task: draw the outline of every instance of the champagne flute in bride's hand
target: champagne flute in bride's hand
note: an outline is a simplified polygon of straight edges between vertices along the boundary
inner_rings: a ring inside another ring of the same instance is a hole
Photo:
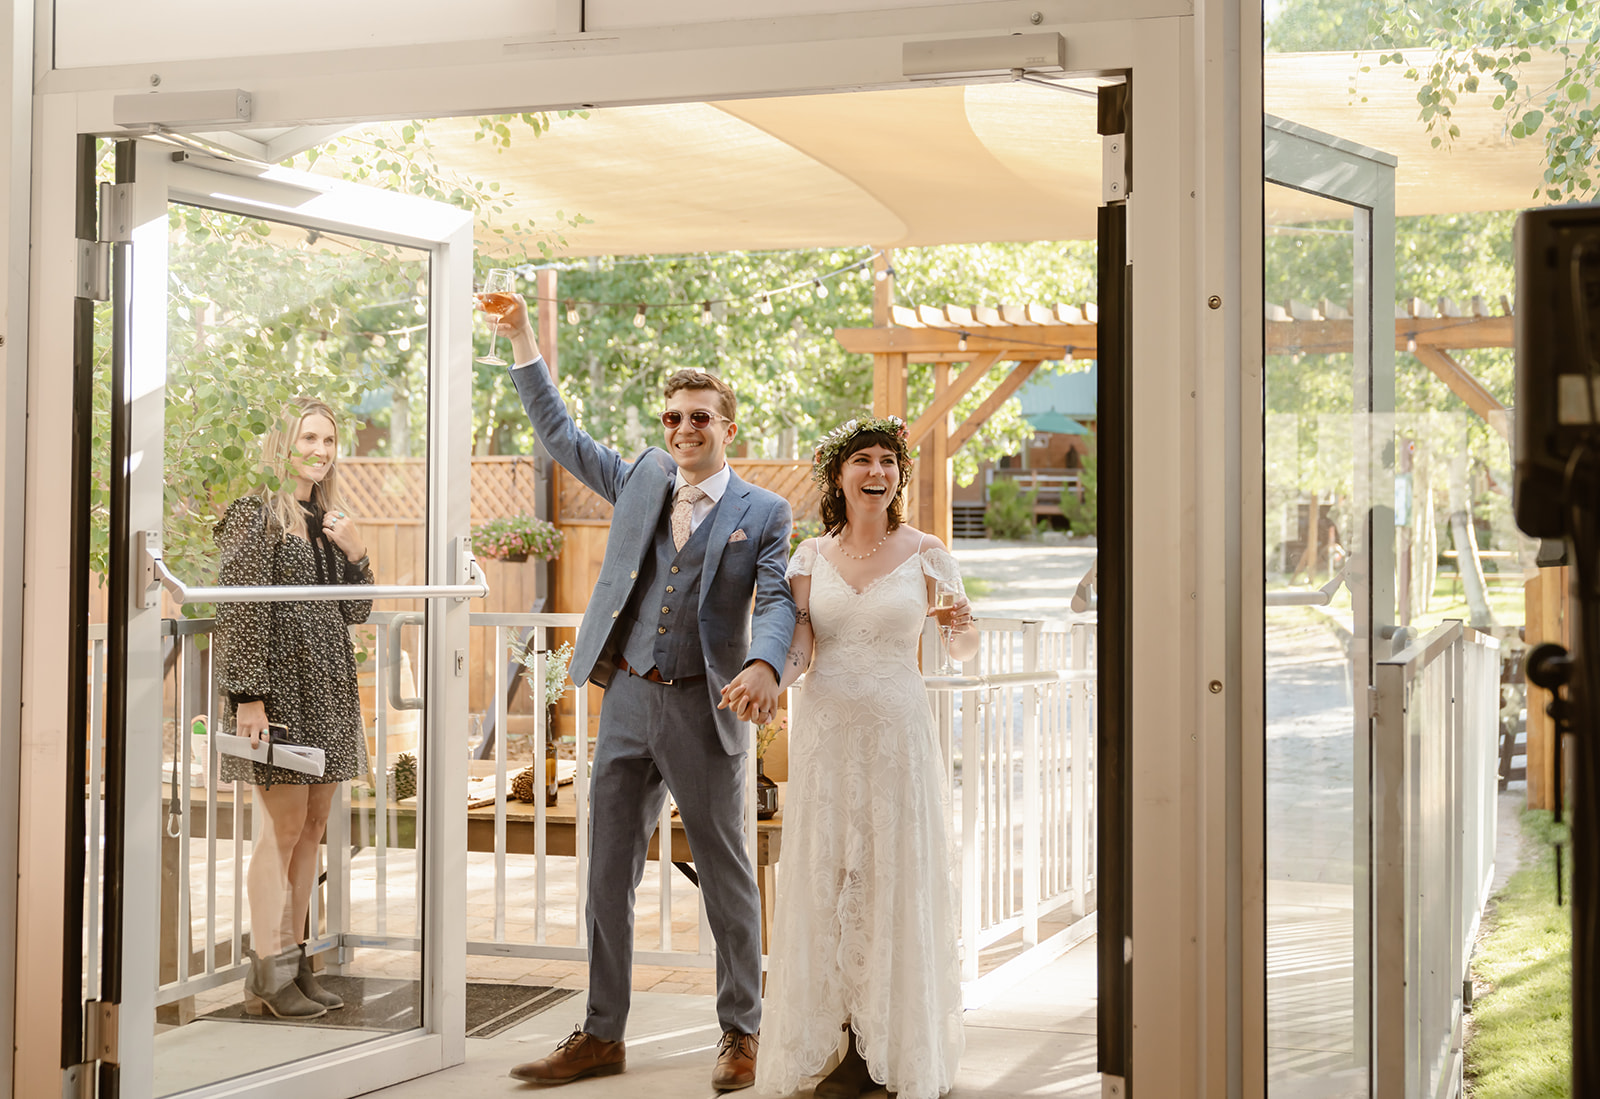
[[[936,581],[934,597],[934,615],[939,624],[942,641],[940,664],[935,673],[939,675],[954,675],[955,669],[949,652],[952,638],[952,622],[960,586],[951,581]]]
[[[503,366],[507,363],[495,354],[499,320],[515,306],[513,295],[515,272],[510,269],[490,269],[485,281],[475,296],[478,307],[489,317],[491,336],[491,345],[488,353],[475,359],[478,363]]]

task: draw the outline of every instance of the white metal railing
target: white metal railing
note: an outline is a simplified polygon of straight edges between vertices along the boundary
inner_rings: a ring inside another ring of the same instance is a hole
[[[1011,480],[1016,482],[1020,493],[1038,490],[1037,504],[1058,504],[1066,493],[1078,494],[1081,488],[1082,480],[1081,471],[1063,468],[1046,469],[996,469],[989,471],[988,480],[991,484],[997,480]]]
[[[1462,1091],[1463,995],[1471,951],[1493,872],[1497,794],[1498,641],[1448,621],[1376,667],[1377,710],[1372,751],[1373,935],[1373,1095],[1411,1099],[1449,1099]]]
[[[158,1007],[242,978],[248,925],[244,885],[247,840],[252,843],[261,822],[250,809],[248,784],[218,782],[218,756],[209,739],[188,735],[196,719],[219,713],[220,701],[206,650],[214,619],[166,620],[161,629],[176,648],[170,712],[176,732],[172,757],[164,763],[166,817],[163,828],[164,891],[161,927],[156,931],[160,954]],[[310,927],[327,927],[308,942],[310,953],[333,951],[328,960],[335,965],[348,959],[346,949],[356,946],[415,949],[420,942],[416,895],[395,902],[388,889],[396,858],[404,861],[399,875],[415,883],[415,814],[389,797],[391,711],[415,708],[417,700],[404,698],[399,683],[401,653],[400,628],[423,621],[415,612],[373,612],[365,624],[351,627],[359,648],[372,647],[374,676],[392,683],[373,682],[372,792],[339,783],[329,818],[325,848],[326,913],[320,889],[311,894]],[[418,751],[417,783],[422,784],[425,753]],[[91,828],[98,827],[98,805],[91,799]],[[195,859],[194,843],[204,843],[204,860]],[[90,834],[91,855],[97,848],[97,835]],[[356,895],[370,881],[370,897]]]
[[[1045,631],[1037,621],[982,618],[980,653],[957,676],[925,676],[943,745],[961,863],[963,978],[974,1002],[1091,933],[1095,875],[1093,802],[1094,698],[1094,625],[1082,619],[1067,632]],[[217,784],[217,758],[206,739],[183,735],[197,716],[220,712],[205,645],[211,619],[165,621],[163,631],[175,648],[168,715],[179,732],[160,780],[179,779],[168,792],[162,843],[169,884],[158,935],[162,969],[156,1003],[166,1005],[242,978],[248,923],[243,875],[255,821],[246,783]],[[592,738],[587,684],[576,687],[574,812],[561,822],[572,855],[552,855],[550,822],[542,797],[513,815],[509,785],[520,764],[507,758],[507,654],[513,636],[539,653],[550,648],[549,630],[576,628],[581,615],[471,614],[473,641],[494,668],[492,791],[492,836],[469,843],[482,873],[469,879],[469,904],[488,931],[469,935],[470,954],[579,961],[585,956],[589,754]],[[353,947],[416,950],[421,945],[416,895],[391,895],[390,883],[416,883],[415,813],[390,796],[390,725],[396,711],[415,705],[399,684],[400,629],[420,619],[411,612],[375,612],[364,626],[351,627],[384,683],[373,683],[372,790],[342,782],[330,815],[325,848],[327,893],[313,892],[311,927],[324,929],[309,946],[334,967],[351,960]],[[654,947],[634,952],[640,963],[696,969],[716,965],[705,909],[666,856],[656,862]],[[541,654],[532,673],[534,744],[543,746],[546,720]],[[104,663],[104,629],[92,634],[92,700],[99,705]],[[747,769],[748,834],[757,865],[753,752]],[[1006,939],[1008,962],[983,972],[979,954]],[[98,851],[102,824],[98,798],[90,799],[90,860]],[[690,903],[698,911],[697,933],[681,929]],[[939,641],[932,625],[923,649],[932,662]],[[672,834],[669,807],[658,824],[661,836]],[[91,862],[88,884],[94,890],[100,874]],[[97,927],[85,940],[91,953],[99,940]],[[427,753],[417,751],[419,787]]]
[[[944,747],[960,855],[962,974],[969,1004],[977,1003],[1092,933],[1096,873],[1093,761],[1096,721],[1095,625],[1092,619],[1075,620],[1069,631],[1046,631],[1037,620],[979,618],[980,646],[974,675],[925,676]],[[1022,949],[1000,966],[984,972],[981,952],[1016,935]],[[924,641],[925,664],[932,664],[938,651],[937,628],[930,622]]]
[[[550,648],[549,630],[579,626],[581,614],[473,613],[470,626],[490,631],[488,657],[494,665],[493,711],[495,736],[492,932],[488,938],[468,938],[468,953],[541,959],[584,960],[587,950],[586,908],[587,904],[590,747],[588,684],[577,684],[575,704],[573,855],[552,866],[546,806],[542,797],[534,798],[532,897],[512,897],[508,831],[507,686],[504,676],[512,637],[538,654],[529,679],[533,700],[535,762],[542,762],[548,712],[544,695],[544,652]],[[634,958],[639,963],[689,968],[715,967],[713,942],[703,905],[698,905],[698,928],[692,945],[685,947],[674,927],[674,906],[678,897],[689,896],[670,856],[671,841],[663,837],[656,865],[656,946],[652,949],[635,949]],[[756,859],[755,769],[752,757],[746,771],[747,835],[753,863]],[[558,884],[563,897],[573,897],[570,920],[552,921],[552,885]],[[531,922],[531,933],[518,936],[509,933],[507,915],[513,911]],[[672,836],[673,820],[670,802],[664,804],[657,826],[659,837]]]

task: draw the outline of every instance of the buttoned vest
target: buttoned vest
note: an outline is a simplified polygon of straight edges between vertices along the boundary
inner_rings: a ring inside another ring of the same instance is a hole
[[[670,533],[670,499],[659,517],[652,549],[641,563],[632,594],[622,617],[628,623],[620,651],[630,667],[641,674],[655,667],[666,680],[706,674],[699,632],[698,614],[701,574],[716,507],[710,511],[680,551],[675,549]]]

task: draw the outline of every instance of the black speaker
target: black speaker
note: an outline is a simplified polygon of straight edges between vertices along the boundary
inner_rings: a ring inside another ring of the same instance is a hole
[[[1567,533],[1566,497],[1569,460],[1586,440],[1593,449],[1594,464],[1600,465],[1600,203],[1529,210],[1520,214],[1515,225],[1516,297],[1514,320],[1516,371],[1514,510],[1519,528],[1533,537],[1559,537]],[[1573,490],[1593,489],[1578,481]]]

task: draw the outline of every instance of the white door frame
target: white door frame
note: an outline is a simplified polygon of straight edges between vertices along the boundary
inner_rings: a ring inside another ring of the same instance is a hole
[[[1248,882],[1261,857],[1238,813],[1240,787],[1249,789],[1250,760],[1239,758],[1232,710],[1243,683],[1236,560],[1244,530],[1237,486],[1259,476],[1259,459],[1235,448],[1240,347],[1260,323],[1236,257],[1251,250],[1229,178],[1256,179],[1246,133],[1260,122],[1258,64],[1233,51],[1243,8],[1234,0],[1217,7],[1162,0],[1037,3],[1042,23],[1029,25],[1028,11],[1002,2],[627,31],[593,43],[570,39],[510,48],[491,42],[162,64],[161,91],[240,86],[253,92],[258,126],[477,113],[485,110],[684,101],[904,86],[899,49],[905,40],[1055,29],[1067,34],[1071,69],[1134,72],[1134,169],[1129,250],[1133,276],[1136,452],[1132,506],[1135,667],[1132,850],[1135,908],[1134,1056],[1139,1094],[1185,1096],[1236,1090],[1251,1039],[1238,1020],[1260,1014],[1260,986],[1241,977],[1262,964],[1232,929],[1261,916]],[[62,165],[72,133],[114,133],[113,96],[149,91],[150,64],[109,69],[42,72],[36,86],[39,127],[35,164],[35,331],[47,336],[65,325],[61,246],[71,238],[71,223],[48,198],[71,174]],[[29,455],[30,524],[60,515],[35,492],[42,449]],[[31,347],[31,376],[42,380],[64,359],[48,338]],[[1203,304],[1216,287],[1228,292],[1216,311]],[[59,392],[41,396],[59,420]]]
[[[188,157],[163,142],[138,141],[131,252],[131,342],[130,531],[162,531],[164,414],[167,353],[169,202],[183,202],[304,227],[350,234],[425,251],[430,257],[427,554],[428,584],[453,585],[461,582],[460,550],[468,540],[471,417],[470,302],[473,245],[470,216],[449,206],[298,173]],[[437,1070],[464,1059],[465,904],[444,901],[465,896],[465,865],[456,854],[465,846],[465,820],[454,792],[464,788],[466,764],[450,731],[465,728],[466,684],[455,660],[468,646],[468,602],[463,598],[430,598],[426,662],[425,786],[419,832],[423,924],[422,991],[424,1030],[379,1039],[200,1089],[194,1095],[279,1096],[288,1081],[307,1099],[346,1097]],[[123,1095],[151,1095],[154,1075],[156,953],[148,937],[160,926],[161,851],[137,837],[156,834],[161,822],[162,670],[159,606],[133,611],[129,622],[124,940],[118,1054]]]

